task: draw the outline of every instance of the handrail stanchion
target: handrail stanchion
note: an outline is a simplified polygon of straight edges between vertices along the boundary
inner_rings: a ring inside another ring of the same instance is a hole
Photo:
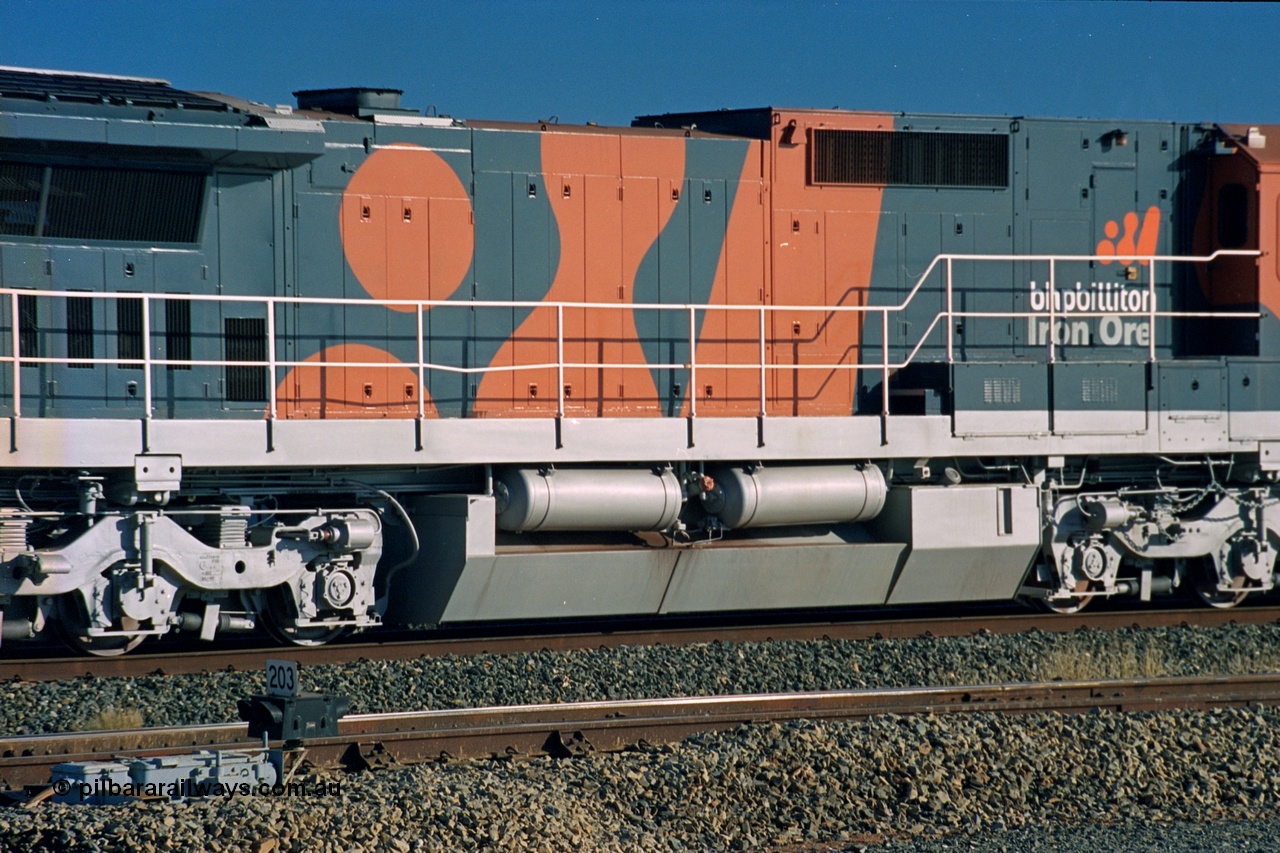
[[[889,371],[888,338],[889,325],[888,320],[888,308],[881,309],[882,319],[882,408],[881,416],[882,420],[882,432],[881,440],[883,445],[888,443],[887,435],[889,412]]]
[[[767,410],[766,331],[767,330],[766,307],[762,304],[759,309],[759,408],[757,420],[757,447],[765,447],[764,426]]]
[[[269,401],[269,409],[268,416],[270,421],[275,421],[277,417],[276,362],[276,338],[275,305],[274,299],[268,297],[266,301],[267,319],[268,359],[269,381],[268,385]]]
[[[416,312],[417,352],[417,371],[419,386],[416,392],[417,400],[417,417],[419,421],[425,419],[425,366],[423,315],[424,308],[423,304],[418,304]]]
[[[149,294],[142,294],[142,331],[144,379],[144,423],[143,448],[145,452],[150,450],[150,444],[153,401],[151,329],[150,319],[151,311],[151,298]]]
[[[763,419],[767,413],[766,336],[766,308],[762,305],[759,311],[759,386],[760,390],[759,403],[759,416]]]
[[[11,295],[12,329],[13,375],[13,419],[21,418],[21,381],[20,312],[19,308],[20,300],[19,294],[15,291]]]
[[[1149,359],[1151,363],[1156,362],[1156,261],[1152,258],[1149,262],[1149,285],[1148,289],[1149,297],[1148,315]]]
[[[1056,308],[1055,304],[1056,280],[1056,263],[1054,258],[1049,258],[1049,269],[1047,299],[1049,310],[1049,325],[1047,338],[1048,342],[1048,360],[1050,364],[1054,364],[1056,357]]]
[[[696,370],[696,309],[692,306],[688,306],[689,318],[689,360],[690,375],[689,382],[689,398],[690,402],[689,417],[693,419],[696,415],[697,385]]]
[[[555,417],[555,445],[557,449],[563,448],[563,421],[565,414],[565,385],[564,326],[564,303],[556,303],[557,339],[557,411]]]
[[[564,304],[560,302],[557,306],[557,375],[558,379],[557,418],[563,418],[565,414],[565,399],[564,395],[565,387],[564,326]]]
[[[947,364],[953,363],[953,340],[954,330],[953,307],[953,292],[952,288],[953,276],[953,260],[949,255],[946,259],[946,301],[947,323]]]

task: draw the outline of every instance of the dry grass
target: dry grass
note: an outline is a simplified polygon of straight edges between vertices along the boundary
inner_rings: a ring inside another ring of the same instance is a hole
[[[1139,651],[1132,649],[1109,650],[1103,654],[1095,654],[1088,650],[1063,647],[1050,652],[1039,665],[1040,676],[1046,680],[1079,681],[1083,680],[1149,678],[1169,675],[1169,666],[1163,651],[1150,648]]]
[[[92,731],[134,729],[141,728],[143,724],[143,715],[140,709],[132,708],[119,709],[121,708],[108,707],[85,719],[74,728],[78,731]]]
[[[1267,648],[1257,650],[1252,653],[1237,653],[1232,659],[1228,667],[1228,673],[1280,673],[1280,650]]]
[[[1037,670],[1040,678],[1047,680],[1084,681],[1102,679],[1150,678],[1173,675],[1188,674],[1188,668],[1170,660],[1168,650],[1154,648],[1136,649],[1110,649],[1101,654],[1067,644],[1049,652],[1039,663]],[[1191,667],[1195,674],[1222,675],[1261,673],[1280,673],[1280,649],[1258,648],[1237,651],[1227,662],[1217,664],[1203,663]]]

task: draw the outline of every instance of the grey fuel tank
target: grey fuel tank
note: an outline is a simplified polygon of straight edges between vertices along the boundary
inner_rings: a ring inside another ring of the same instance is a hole
[[[870,464],[863,466],[849,465],[757,467],[723,467],[710,471],[716,487],[704,498],[706,511],[717,516],[725,527],[733,529],[769,526],[864,521],[875,518],[884,507],[888,486],[879,467]]]
[[[511,468],[500,473],[495,484],[497,523],[500,529],[513,532],[536,531],[654,531],[667,529],[675,523],[683,506],[683,493],[679,477],[669,469],[547,469]]]

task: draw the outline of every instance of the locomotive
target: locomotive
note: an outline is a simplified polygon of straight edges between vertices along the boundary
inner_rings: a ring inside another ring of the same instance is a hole
[[[1068,613],[1099,597],[1156,598],[1186,588],[1217,608],[1272,590],[1280,531],[1280,220],[1280,129],[1264,126],[763,108],[639,116],[629,128],[466,120],[403,108],[397,89],[299,90],[296,105],[272,106],[139,77],[0,68],[0,405],[7,441],[0,477],[0,636],[7,642],[54,631],[90,654],[121,654],[149,637],[187,631],[206,640],[263,626],[282,641],[308,645],[384,624],[423,625],[1028,599]]]

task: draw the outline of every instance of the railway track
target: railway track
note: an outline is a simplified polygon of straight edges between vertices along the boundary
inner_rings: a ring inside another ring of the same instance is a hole
[[[1005,684],[984,686],[904,688],[735,696],[687,697],[350,715],[339,720],[339,735],[307,740],[305,756],[315,764],[361,769],[386,761],[410,763],[443,757],[564,757],[596,751],[615,751],[637,743],[673,742],[696,732],[799,719],[852,720],[883,714],[956,714],[980,712],[1019,714],[1040,712],[1079,713],[1094,710],[1140,711],[1280,704],[1280,674]],[[67,761],[174,754],[200,749],[254,749],[262,744],[249,738],[245,723],[0,738],[0,777],[10,788],[47,783],[52,765]]]
[[[667,629],[649,627],[637,629],[528,634],[493,637],[443,637],[406,640],[337,643],[318,647],[286,647],[173,651],[105,657],[53,657],[0,660],[0,680],[51,681],[86,677],[131,677],[225,671],[261,671],[268,658],[285,658],[309,665],[491,653],[512,653],[543,649],[556,651],[590,648],[655,645],[679,645],[716,641],[744,642],[774,640],[849,639],[967,636],[980,633],[1017,634],[1034,630],[1063,633],[1079,630],[1106,630],[1178,626],[1213,627],[1235,623],[1256,625],[1280,623],[1280,606],[1252,606],[1227,610],[1199,609],[1099,612],[1058,615],[1036,613],[959,615],[832,622],[803,622],[740,627],[713,625]]]

